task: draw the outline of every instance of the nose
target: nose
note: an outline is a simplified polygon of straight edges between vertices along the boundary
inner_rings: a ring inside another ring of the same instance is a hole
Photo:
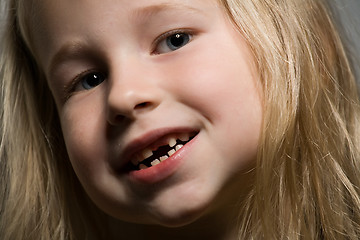
[[[159,87],[157,85],[156,77],[151,74],[151,68],[149,71],[141,66],[138,62],[132,62],[128,61],[126,65],[123,65],[121,69],[118,68],[110,74],[108,81],[109,83],[107,99],[108,111],[108,122],[112,125],[117,125],[126,119],[133,120],[142,115],[156,108],[160,104],[161,100]]]

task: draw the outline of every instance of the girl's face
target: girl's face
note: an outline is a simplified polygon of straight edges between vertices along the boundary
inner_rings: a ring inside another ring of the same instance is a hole
[[[238,196],[238,192],[247,187],[246,172],[253,166],[258,146],[262,118],[261,89],[254,66],[254,59],[245,41],[232,25],[216,0],[103,0],[68,0],[56,1],[44,1],[39,11],[39,15],[34,21],[33,35],[35,50],[57,104],[68,153],[74,169],[85,190],[98,207],[109,214],[123,220],[172,226],[185,224],[209,213],[220,209]]]

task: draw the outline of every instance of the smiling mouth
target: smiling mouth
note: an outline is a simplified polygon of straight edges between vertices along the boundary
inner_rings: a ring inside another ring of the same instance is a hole
[[[184,133],[178,134],[172,136],[168,136],[165,138],[156,142],[159,144],[154,144],[133,155],[131,162],[129,164],[128,169],[131,171],[141,170],[149,168],[157,165],[164,161],[165,161],[195,137],[197,133]]]

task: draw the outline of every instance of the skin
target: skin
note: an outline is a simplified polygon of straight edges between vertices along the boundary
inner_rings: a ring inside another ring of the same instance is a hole
[[[234,239],[235,230],[234,220],[237,216],[236,204],[251,186],[252,173],[248,171],[253,167],[256,158],[262,119],[261,89],[252,54],[244,39],[235,29],[215,0],[170,0],[121,0],[43,1],[35,21],[38,25],[33,34],[35,51],[57,105],[66,145],[71,163],[86,192],[98,207],[120,221],[112,223],[115,230],[122,221],[134,223],[138,232],[143,232],[148,238],[165,239],[186,236],[186,239]],[[197,136],[181,163],[171,175],[153,184],[140,183],[131,179],[128,173],[119,171],[128,145],[136,139],[153,134],[164,129],[187,129],[196,130]],[[189,35],[189,42],[174,51],[168,48],[166,41],[158,37],[176,28]],[[83,89],[84,78],[94,72],[106,77],[100,84],[90,89]]]

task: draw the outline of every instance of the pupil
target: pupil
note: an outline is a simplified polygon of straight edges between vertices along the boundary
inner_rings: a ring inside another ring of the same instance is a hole
[[[90,89],[99,85],[100,84],[104,81],[104,76],[100,73],[93,73],[84,77],[83,82],[82,80],[82,85],[84,89]]]
[[[94,87],[92,86],[96,86],[100,84],[101,82],[100,76],[96,74],[92,74],[88,77],[87,82],[88,85]]]
[[[181,47],[184,43],[185,39],[183,38],[185,38],[184,34],[178,34],[180,33],[176,34],[170,38],[170,42],[173,47]]]

